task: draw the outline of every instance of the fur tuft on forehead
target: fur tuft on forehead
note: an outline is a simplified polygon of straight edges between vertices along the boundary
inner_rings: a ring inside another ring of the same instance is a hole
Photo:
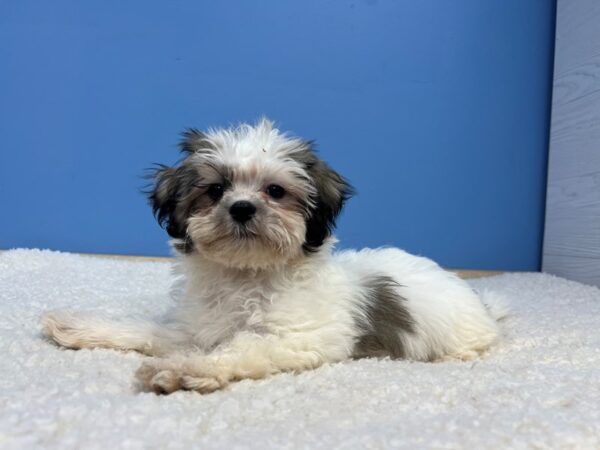
[[[258,121],[256,125],[242,124],[238,126],[224,129],[209,128],[205,133],[192,128],[183,133],[183,139],[180,143],[180,147],[183,152],[191,155],[218,158],[224,165],[238,166],[246,164],[268,164],[287,163],[294,167],[296,160],[296,155],[306,152],[307,141],[290,136],[278,130],[270,120],[264,118]]]

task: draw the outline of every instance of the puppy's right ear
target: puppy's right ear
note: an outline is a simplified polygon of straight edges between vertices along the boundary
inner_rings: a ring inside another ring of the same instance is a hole
[[[187,212],[183,206],[182,201],[192,188],[194,180],[184,167],[171,167],[163,165],[159,165],[151,176],[154,180],[154,186],[148,193],[148,197],[152,207],[154,215],[161,226],[166,229],[167,233],[172,237],[178,239],[185,239],[187,226]]]

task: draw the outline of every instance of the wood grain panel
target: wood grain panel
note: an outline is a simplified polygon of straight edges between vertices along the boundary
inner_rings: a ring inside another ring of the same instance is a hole
[[[555,59],[552,110],[545,233],[542,270],[591,284],[600,285],[600,2],[593,0],[558,0]]]
[[[557,25],[556,29],[555,74],[558,77],[569,70],[584,64],[592,57],[600,53],[598,46],[598,34],[600,11],[600,3],[596,0],[557,0]]]
[[[600,240],[600,228],[598,225],[598,211],[591,210],[586,207],[576,211],[574,207],[563,207],[565,208],[553,207],[551,219],[546,223],[544,249],[544,270],[546,270],[545,263],[554,255],[559,255],[600,259],[600,246],[597,244]],[[577,220],[572,219],[575,214]],[[600,265],[600,260],[598,260],[598,265]]]
[[[577,257],[565,255],[551,255],[545,262],[544,271],[587,284],[598,286],[598,281],[600,278],[600,265],[597,258],[593,258]]]

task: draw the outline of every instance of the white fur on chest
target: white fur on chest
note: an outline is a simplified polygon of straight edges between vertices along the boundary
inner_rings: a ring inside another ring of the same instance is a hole
[[[350,346],[354,337],[354,323],[356,311],[352,306],[360,296],[355,282],[349,279],[347,271],[329,259],[321,261],[316,257],[313,264],[300,264],[285,271],[263,273],[259,272],[239,274],[234,271],[221,271],[217,273],[200,258],[188,257],[181,261],[176,269],[184,281],[174,314],[176,321],[184,324],[188,332],[193,335],[196,345],[207,350],[234,337],[236,333],[245,332],[280,335],[315,331],[335,323],[344,346]]]

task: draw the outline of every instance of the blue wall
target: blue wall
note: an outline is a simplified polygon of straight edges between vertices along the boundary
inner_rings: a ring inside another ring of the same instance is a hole
[[[454,267],[525,270],[539,269],[543,218],[555,2],[530,0],[346,1],[107,1],[103,2],[6,0],[0,3],[0,247],[45,247],[69,251],[135,254],[167,254],[166,235],[156,224],[141,193],[143,170],[156,162],[174,163],[179,131],[188,126],[202,127],[254,120],[263,113],[301,136],[317,139],[322,155],[355,184],[359,195],[349,202],[337,233],[344,247],[396,245]]]

